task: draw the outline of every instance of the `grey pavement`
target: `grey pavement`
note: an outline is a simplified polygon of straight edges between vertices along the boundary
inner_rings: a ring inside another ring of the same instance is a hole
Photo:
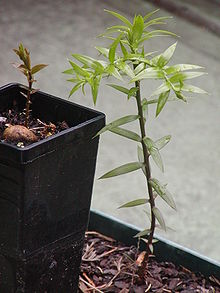
[[[182,37],[178,39],[178,44],[173,63],[192,63],[204,66],[208,74],[194,82],[211,94],[193,98],[186,104],[179,102],[173,102],[164,109],[160,117],[155,120],[152,114],[148,122],[149,126],[148,134],[155,139],[167,134],[172,134],[172,140],[162,153],[165,165],[165,174],[163,175],[153,166],[152,171],[155,177],[160,178],[164,183],[168,183],[168,187],[173,194],[178,208],[178,212],[173,212],[160,202],[159,205],[164,214],[168,226],[176,231],[169,230],[165,235],[159,230],[157,233],[219,261],[220,261],[220,227],[220,136],[219,132],[220,122],[220,84],[219,80],[220,72],[220,38],[204,28],[198,27],[175,15],[167,27]],[[42,90],[66,99],[71,86],[65,79],[61,72],[68,67],[67,58],[71,58],[71,53],[81,53],[96,56],[96,51],[92,48],[103,43],[94,37],[103,32],[104,28],[112,25],[114,20],[111,16],[103,12],[104,8],[117,10],[130,18],[136,13],[146,13],[155,9],[153,5],[140,0],[127,1],[123,0],[114,1],[108,0],[54,0],[47,1],[43,0],[33,1],[26,0],[18,1],[2,0],[0,7],[0,85],[15,81],[25,82],[23,77],[9,64],[17,59],[12,50],[21,41],[30,49],[33,59],[33,63],[48,63],[49,67],[36,77],[38,81],[38,87]],[[95,180],[92,207],[103,211],[141,227],[146,227],[146,217],[141,208],[137,209],[117,210],[118,206],[136,197],[143,197],[145,193],[144,179],[141,172],[130,174],[107,180]],[[136,160],[136,146],[128,141],[112,134],[106,132],[101,139],[97,167],[96,178],[112,168],[128,162]],[[108,87],[102,84],[96,109],[105,112],[109,121],[127,114],[134,114],[135,106],[132,101],[127,102],[124,97]],[[177,41],[172,38],[162,38],[150,42],[145,46],[149,51],[162,50]],[[89,92],[86,98],[79,93],[72,98],[74,102],[93,107]],[[155,88],[157,84],[148,81],[142,90],[147,97]],[[168,11],[161,10],[158,15],[171,15]],[[211,18],[213,13],[209,11]]]

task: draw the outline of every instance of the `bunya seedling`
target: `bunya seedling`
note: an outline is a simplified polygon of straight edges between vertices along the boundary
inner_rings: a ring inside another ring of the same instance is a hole
[[[18,141],[33,142],[37,141],[37,137],[29,128],[30,107],[31,103],[31,95],[39,89],[33,89],[33,83],[37,81],[34,79],[34,75],[41,70],[47,66],[46,64],[37,64],[32,67],[31,64],[30,53],[28,49],[24,47],[22,43],[20,43],[17,49],[13,49],[16,54],[23,63],[13,63],[13,66],[16,68],[26,77],[28,85],[26,88],[26,93],[22,92],[20,93],[25,96],[26,100],[26,106],[24,111],[25,113],[25,125],[8,125],[3,134],[3,138],[7,141]]]

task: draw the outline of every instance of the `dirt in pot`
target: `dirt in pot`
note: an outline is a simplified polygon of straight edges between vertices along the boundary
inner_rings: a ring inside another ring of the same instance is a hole
[[[87,232],[86,235],[83,255],[82,260],[79,287],[80,292],[109,292],[132,293],[154,292],[159,293],[175,293],[179,292],[184,293],[196,292],[211,293],[211,292],[220,293],[220,281],[213,276],[207,279],[200,274],[196,274],[181,266],[176,266],[169,262],[162,262],[158,263],[153,256],[150,259],[148,265],[148,270],[145,282],[140,282],[137,272],[143,256],[143,252],[139,252],[135,246],[128,247],[96,232]]]
[[[20,112],[17,108],[15,104],[12,108],[5,111],[0,112],[0,141],[5,142],[22,147],[29,145],[35,142],[49,137],[61,131],[69,128],[68,124],[64,121],[53,123],[49,121],[41,121],[40,119],[33,117],[30,113],[29,122],[29,127],[27,128],[24,126],[25,122],[25,112]]]

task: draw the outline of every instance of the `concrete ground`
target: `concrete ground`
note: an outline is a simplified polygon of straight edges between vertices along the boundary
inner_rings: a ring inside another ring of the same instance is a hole
[[[219,80],[220,72],[220,38],[207,30],[176,16],[169,22],[168,28],[182,37],[178,39],[178,46],[172,62],[179,63],[192,63],[204,66],[208,74],[194,82],[211,94],[207,96],[201,96],[191,99],[188,104],[172,102],[166,107],[159,118],[150,117],[148,134],[155,139],[167,134],[172,134],[172,140],[162,153],[165,166],[164,176],[153,166],[154,177],[160,178],[165,183],[169,183],[168,187],[175,197],[178,211],[174,212],[167,208],[163,203],[158,203],[166,219],[167,225],[173,229],[167,232],[165,237],[193,249],[214,259],[220,261],[220,231],[219,227],[220,215],[220,139],[219,131],[220,123],[220,84]],[[99,34],[103,32],[104,28],[112,25],[115,20],[109,15],[103,12],[104,8],[117,10],[130,18],[136,13],[146,13],[155,9],[153,5],[141,0],[120,0],[116,1],[110,0],[42,0],[34,1],[24,0],[20,1],[10,0],[1,2],[0,11],[0,85],[15,81],[25,82],[23,77],[11,66],[11,62],[16,61],[16,57],[12,50],[21,41],[30,49],[33,59],[33,63],[48,63],[49,67],[36,77],[39,81],[37,86],[42,90],[61,97],[67,98],[71,85],[65,81],[66,76],[62,76],[62,71],[68,68],[67,58],[71,58],[71,53],[81,53],[96,56],[93,46],[102,44],[101,40],[94,38]],[[146,216],[141,209],[117,210],[118,206],[136,197],[143,197],[145,193],[144,179],[140,171],[133,174],[111,179],[95,181],[92,207],[103,211],[141,227],[146,227]],[[96,179],[105,172],[119,165],[136,160],[136,146],[128,141],[112,134],[106,132],[101,138],[96,175]],[[135,113],[135,106],[132,101],[127,102],[124,97],[108,87],[102,86],[100,92],[97,109],[107,114],[107,122],[127,114]],[[177,41],[172,38],[161,38],[150,42],[145,46],[149,51],[162,50]],[[79,92],[71,100],[93,108],[90,96],[84,97]],[[156,84],[147,82],[143,89],[144,95],[149,96]],[[167,11],[161,10],[158,15],[171,15]],[[209,11],[209,17],[212,18],[212,11]]]

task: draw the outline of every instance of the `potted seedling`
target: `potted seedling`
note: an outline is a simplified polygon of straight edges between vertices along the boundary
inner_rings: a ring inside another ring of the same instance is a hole
[[[21,64],[13,64],[25,75],[28,85],[10,84],[0,88],[0,181],[1,185],[0,196],[0,292],[12,293],[17,292],[29,293],[38,292],[76,292],[85,231],[87,227],[98,143],[98,137],[92,141],[93,136],[104,126],[104,118],[103,114],[42,92],[34,89],[32,85],[36,81],[34,75],[47,65],[39,64],[32,67],[29,52],[21,43],[18,48],[14,50],[21,60]]]
[[[91,88],[92,95],[94,104],[96,104],[100,82],[110,76],[116,79],[117,83],[106,84],[113,88],[129,100],[135,100],[136,104],[133,115],[128,115],[120,118],[108,124],[97,133],[95,137],[108,131],[134,141],[134,149],[137,149],[137,161],[127,163],[112,170],[100,177],[102,179],[121,175],[139,170],[143,171],[146,188],[143,194],[147,193],[147,197],[135,198],[131,201],[124,204],[119,208],[125,208],[144,205],[150,215],[150,226],[135,235],[138,239],[144,239],[145,245],[145,251],[142,255],[142,259],[136,272],[135,272],[143,283],[148,272],[148,264],[149,258],[153,253],[153,247],[154,231],[158,227],[166,231],[166,225],[162,214],[158,207],[157,201],[161,199],[167,203],[170,208],[176,209],[176,205],[172,196],[168,190],[166,185],[153,177],[151,170],[151,159],[155,162],[159,169],[163,172],[164,169],[160,150],[168,144],[171,138],[170,134],[160,138],[148,136],[149,123],[147,119],[147,110],[151,111],[152,104],[155,106],[155,115],[157,118],[167,105],[170,100],[180,101],[181,103],[187,101],[187,95],[194,93],[203,94],[207,92],[189,83],[191,79],[198,77],[204,74],[201,70],[201,66],[189,64],[184,64],[168,65],[171,59],[178,43],[173,44],[163,52],[159,54],[147,52],[144,46],[144,43],[154,37],[167,36],[175,36],[170,31],[155,29],[151,30],[152,26],[164,23],[167,17],[150,18],[158,11],[152,12],[144,16],[139,15],[135,16],[132,23],[124,16],[112,11],[106,11],[116,18],[120,23],[108,28],[102,36],[110,40],[110,44],[108,48],[102,47],[95,47],[101,56],[98,60],[84,55],[77,54],[73,54],[74,61],[69,61],[71,68],[64,73],[72,75],[69,81],[74,83],[70,96],[75,92],[80,89],[85,93],[84,88],[87,83]],[[141,84],[153,79],[159,80],[159,87],[148,97],[142,95],[141,88]],[[128,129],[127,124],[134,122],[138,120],[139,130],[137,133]],[[102,222],[96,225],[101,231]],[[108,222],[104,221],[103,227]],[[102,227],[105,231],[109,229]],[[92,218],[99,218],[92,215]],[[92,227],[95,227],[93,222]]]

